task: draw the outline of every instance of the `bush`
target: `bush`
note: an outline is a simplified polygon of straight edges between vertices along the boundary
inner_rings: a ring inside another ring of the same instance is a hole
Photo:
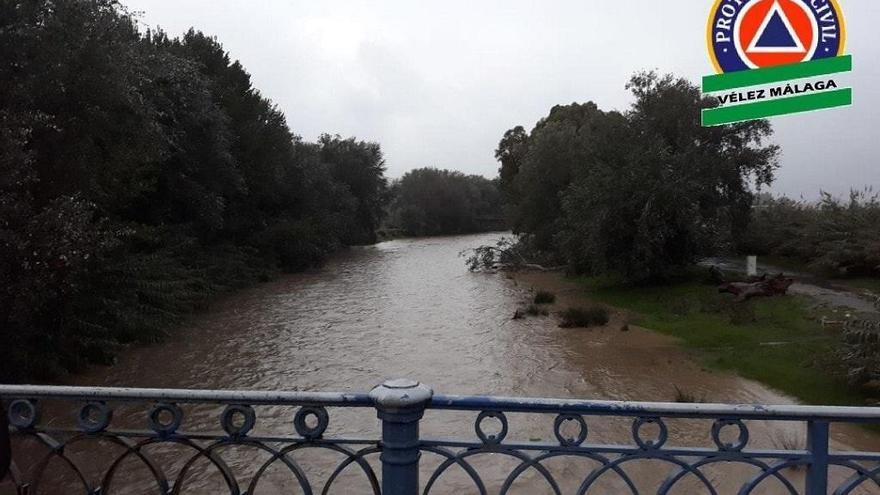
[[[526,314],[533,316],[546,316],[550,313],[545,309],[544,309],[539,306],[533,304],[528,306],[526,310]]]
[[[587,328],[606,325],[610,320],[610,316],[608,310],[603,307],[596,306],[589,308],[569,308],[560,314],[562,319],[560,326],[562,328]]]
[[[753,213],[749,229],[739,244],[739,250],[751,254],[779,256],[794,259],[807,265],[814,270],[833,276],[880,276],[880,198],[869,190],[852,192],[845,202],[824,193],[821,201],[817,203],[796,202],[787,198],[761,198]]]
[[[534,303],[538,305],[547,304],[551,304],[555,303],[556,299],[555,294],[545,291],[538,291],[534,298]]]
[[[675,396],[674,402],[681,403],[702,403],[706,402],[705,395],[700,397],[699,397],[694,393],[684,390],[675,385],[674,384]]]
[[[843,334],[841,343],[836,350],[835,355],[850,385],[857,388],[874,389],[867,392],[877,395],[877,387],[870,386],[880,383],[880,332],[874,328],[848,328]]]

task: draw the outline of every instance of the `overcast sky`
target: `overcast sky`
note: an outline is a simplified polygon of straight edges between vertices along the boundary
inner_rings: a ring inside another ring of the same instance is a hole
[[[282,108],[293,131],[309,140],[326,131],[381,142],[392,178],[416,167],[433,166],[493,177],[498,169],[492,153],[504,131],[518,124],[530,129],[553,105],[593,100],[603,109],[626,109],[632,100],[623,85],[634,71],[651,67],[695,80],[712,72],[705,45],[705,27],[712,0],[553,0],[535,1],[513,0],[425,1],[403,0],[124,0],[131,10],[142,12],[141,23],[179,35],[192,26],[218,38],[252,75],[255,86]],[[812,199],[823,189],[839,195],[853,187],[880,186],[880,162],[875,158],[880,144],[880,0],[840,0],[848,22],[848,52],[854,55],[854,107],[774,119],[777,143],[783,147],[782,166],[772,191]]]

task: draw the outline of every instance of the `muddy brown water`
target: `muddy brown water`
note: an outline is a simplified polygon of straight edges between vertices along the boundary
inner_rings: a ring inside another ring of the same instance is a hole
[[[674,401],[676,387],[708,402],[788,404],[795,401],[760,384],[733,375],[707,371],[671,339],[633,326],[626,333],[620,330],[627,316],[616,312],[607,328],[591,330],[560,329],[554,316],[513,320],[512,315],[541,287],[559,295],[554,310],[584,302],[582,292],[556,274],[469,274],[459,252],[497,240],[501,234],[393,241],[347,251],[314,273],[292,275],[224,299],[165,344],[128,350],[112,368],[98,368],[69,380],[73,385],[106,386],[365,392],[388,377],[411,377],[431,386],[437,393],[653,401]],[[750,422],[750,448],[804,448],[803,425]],[[328,436],[376,438],[380,427],[373,411],[331,409]],[[474,439],[474,414],[429,411],[422,426],[423,436]],[[508,439],[553,442],[552,416],[512,414]],[[630,420],[589,418],[589,443],[632,444]],[[669,421],[670,445],[709,447],[711,422]],[[291,435],[294,409],[280,407],[258,407],[258,434]],[[573,493],[595,465],[585,461],[554,461],[548,464],[565,493]],[[880,451],[879,438],[857,427],[834,427],[834,448]],[[734,493],[756,470],[731,465],[706,470],[724,493]],[[496,489],[516,463],[492,453],[475,460],[488,485]],[[183,493],[222,493],[219,478],[207,463],[198,463]],[[233,471],[248,481],[264,453],[233,447],[223,454]],[[262,480],[255,493],[302,493],[289,473],[274,468]],[[218,430],[217,407],[187,407],[186,430]],[[669,465],[654,462],[630,469],[637,484],[652,488],[671,471]],[[440,480],[432,493],[478,493],[460,470],[454,469]],[[340,459],[296,453],[310,477],[325,478]],[[122,476],[111,493],[157,493],[149,481],[132,473]],[[99,461],[112,447],[95,445],[71,451],[97,475]],[[536,472],[528,471],[510,493],[552,493]],[[350,471],[329,493],[368,493],[358,472]],[[144,427],[145,409],[119,408],[113,421],[132,427]],[[589,493],[626,493],[618,481],[609,479]],[[170,462],[169,475],[179,471],[180,462],[170,450],[157,449],[156,457]],[[48,414],[50,424],[63,425],[69,415],[58,410]],[[425,454],[423,479],[428,476],[439,458]],[[692,483],[684,483],[675,493],[705,493]],[[779,484],[769,483],[755,493],[783,493]],[[802,472],[789,472],[795,483],[802,483]],[[132,464],[131,473],[142,472],[144,467]]]

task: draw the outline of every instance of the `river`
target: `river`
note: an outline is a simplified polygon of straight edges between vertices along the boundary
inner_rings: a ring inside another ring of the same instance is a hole
[[[163,344],[126,350],[114,367],[96,368],[71,380],[74,385],[182,388],[342,391],[366,391],[390,377],[411,377],[431,386],[440,393],[626,400],[673,401],[676,386],[710,402],[787,404],[794,400],[757,383],[727,374],[705,370],[669,338],[635,327],[622,333],[623,318],[616,314],[607,328],[592,330],[560,329],[554,317],[513,319],[514,312],[531,296],[533,287],[550,287],[559,294],[559,305],[574,304],[583,296],[572,286],[554,275],[537,274],[517,276],[468,272],[459,252],[498,240],[500,233],[469,236],[394,241],[347,250],[318,271],[285,277],[222,299]],[[473,438],[473,415],[429,413],[424,426],[426,434]],[[782,439],[803,437],[802,427],[791,425],[772,429],[760,422],[751,426],[751,448],[781,448]],[[344,410],[334,414],[330,431],[350,436],[375,435],[378,427],[376,417],[362,418]],[[590,442],[630,443],[629,422],[591,420]],[[670,444],[709,446],[708,424],[695,429],[692,422],[670,422]],[[835,448],[879,449],[880,442],[859,428],[834,429]],[[527,440],[552,440],[552,429],[519,415],[511,419],[512,435]],[[270,409],[261,413],[260,421],[289,430],[289,411]],[[216,411],[198,410],[193,420],[216,424]],[[467,485],[450,478],[448,492],[469,493]],[[245,470],[250,459],[242,456],[235,467]],[[650,468],[642,477],[653,478],[660,473]],[[275,487],[284,492],[285,484],[278,480]],[[519,493],[545,493],[529,488]]]

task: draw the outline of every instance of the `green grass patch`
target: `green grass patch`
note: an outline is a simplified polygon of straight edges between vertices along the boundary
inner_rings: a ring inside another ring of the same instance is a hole
[[[823,328],[807,299],[794,296],[755,299],[746,303],[734,303],[731,296],[719,294],[714,286],[688,281],[665,286],[643,287],[628,286],[612,279],[580,278],[580,282],[595,300],[636,313],[636,324],[680,339],[685,347],[693,352],[711,368],[735,372],[744,377],[759,381],[810,404],[847,405],[864,405],[866,396],[846,387],[842,379],[833,370],[832,352],[838,340],[834,330]]]

